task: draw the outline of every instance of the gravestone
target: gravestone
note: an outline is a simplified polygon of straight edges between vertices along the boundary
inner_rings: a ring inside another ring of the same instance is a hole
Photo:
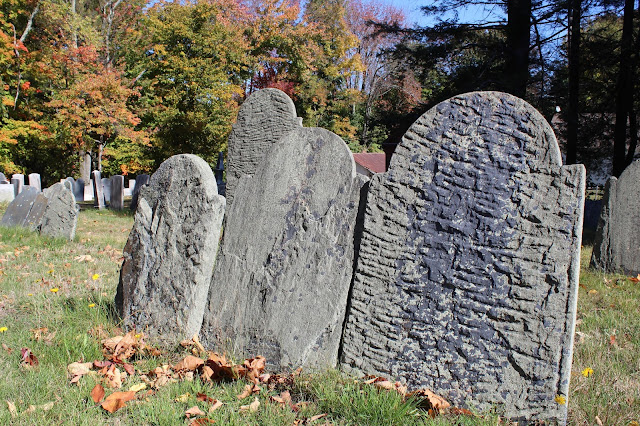
[[[94,206],[100,209],[105,209],[105,204],[104,191],[100,172],[94,170],[92,173],[93,190]]]
[[[218,160],[215,168],[214,173],[216,180],[218,191],[219,194],[224,196],[226,193],[226,185],[223,178],[224,176],[224,157],[223,152],[219,152]]]
[[[7,181],[8,183],[8,181],[5,175],[3,174],[5,173],[0,172],[0,183]]]
[[[79,178],[78,180],[74,182],[73,189],[73,194],[76,201],[77,202],[81,202],[85,200],[85,183],[83,179]]]
[[[91,178],[86,184],[85,182],[84,193],[84,200],[89,201],[94,200],[94,188],[93,181]]]
[[[72,190],[69,187],[70,182],[57,183],[44,190],[44,196],[49,199],[41,219],[39,229],[41,234],[52,237],[61,237],[69,240],[73,240],[77,226],[78,210]]]
[[[162,164],[140,192],[134,225],[124,250],[124,257],[116,299],[116,305],[126,328],[142,330],[166,345],[174,346],[183,338],[190,338],[200,330],[213,267],[215,261],[225,205],[225,199],[217,194],[214,175],[206,162],[195,155],[184,154],[171,157]]]
[[[0,225],[8,227],[19,226],[23,226],[25,219],[29,213],[34,202],[39,192],[36,189],[29,186],[25,186],[23,191],[18,194],[15,198],[8,206],[0,222]]]
[[[111,178],[102,178],[101,180],[102,184],[104,197],[105,199],[105,203],[107,206],[110,205],[111,199],[111,187],[112,189],[111,181],[112,183]]]
[[[25,227],[33,231],[39,231],[42,219],[43,216],[48,204],[48,199],[42,192],[38,191],[38,193],[35,198],[30,209],[23,222],[21,226]]]
[[[132,196],[132,193],[135,186],[135,179],[128,179],[128,187],[125,187],[124,190],[124,195],[125,197],[130,196],[128,197]]]
[[[42,191],[41,179],[40,174],[36,173],[32,173],[28,175],[29,186],[36,188],[38,191]]]
[[[585,174],[583,165],[563,166],[555,136],[545,119],[529,104],[511,95],[495,92],[475,92],[451,98],[428,111],[411,126],[393,155],[388,172],[371,177],[362,238],[343,339],[341,362],[346,371],[357,374],[371,374],[403,381],[411,389],[427,387],[457,406],[486,410],[495,407],[509,418],[529,423],[538,420],[565,423],[568,407],[555,402],[556,395],[568,395],[577,298]]]
[[[14,200],[15,196],[14,189],[13,185],[4,184],[0,184],[0,202],[10,202]]]
[[[122,210],[124,205],[124,176],[120,175],[115,175],[110,178],[111,184],[110,209],[117,210]]]
[[[24,184],[22,180],[16,177],[12,177],[11,180],[11,184],[13,185],[14,189],[14,195],[16,198],[18,194],[22,192]]]
[[[301,120],[296,115],[295,107],[291,99],[282,91],[272,88],[268,88],[257,91],[247,98],[240,108],[237,120],[230,135],[228,145],[226,194],[228,209],[233,202],[234,192],[240,178],[244,175],[253,175],[256,171],[270,147],[290,131],[302,127]]]
[[[339,344],[353,268],[354,250],[354,233],[361,189],[366,180],[356,175],[353,156],[342,139],[328,130],[313,128],[299,128],[288,134],[270,150],[253,176],[243,175],[235,188],[235,201],[226,215],[223,241],[211,284],[201,337],[204,346],[224,351],[227,341],[233,345],[232,352],[247,356],[264,355],[270,367],[280,370],[302,366],[320,369],[336,365]]]
[[[132,194],[132,198],[130,208],[132,211],[136,211],[138,202],[138,196],[141,188],[148,184],[150,177],[146,174],[136,176],[135,185]]]
[[[635,276],[640,273],[640,188],[638,184],[640,180],[640,160],[636,160],[625,169],[619,178],[612,177],[606,182],[601,214],[597,228],[591,261],[591,266],[610,272],[621,272]]]

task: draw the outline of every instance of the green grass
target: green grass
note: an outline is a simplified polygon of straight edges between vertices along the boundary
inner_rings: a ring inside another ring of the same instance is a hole
[[[90,399],[90,391],[98,381],[96,376],[86,375],[76,385],[70,385],[66,368],[71,362],[103,360],[101,339],[122,333],[112,312],[123,248],[133,222],[132,214],[87,210],[80,213],[76,239],[70,242],[42,237],[24,230],[0,228],[0,327],[7,327],[0,337],[0,397],[0,424],[58,424],[81,425],[119,424],[146,425],[188,424],[184,412],[195,405],[206,412],[209,404],[195,399],[199,391],[225,404],[208,416],[219,424],[260,425],[287,425],[322,414],[327,414],[312,424],[360,425],[497,425],[500,419],[492,414],[483,417],[443,416],[432,418],[413,400],[405,400],[395,392],[382,391],[333,370],[320,374],[302,374],[286,387],[263,388],[257,396],[261,404],[256,413],[241,412],[240,407],[253,402],[253,396],[238,401],[246,382],[208,384],[197,380],[172,383],[112,414],[105,412]],[[605,424],[626,424],[640,420],[640,317],[638,313],[640,285],[622,276],[604,275],[587,268],[591,248],[583,249],[578,321],[569,406],[570,424],[596,424],[596,416]],[[187,349],[177,348],[158,357],[135,360],[136,375],[124,383],[122,391],[140,382],[140,375],[159,365],[174,363],[187,354]],[[298,412],[281,408],[269,398],[284,390],[289,390],[294,403],[302,403]],[[20,365],[20,348],[28,348],[40,359],[37,367],[27,368]],[[44,339],[35,340],[33,330],[47,327]],[[580,373],[587,368],[593,369],[594,374],[586,378]],[[15,405],[18,414],[10,414],[7,401]],[[49,411],[38,407],[50,402],[55,404]],[[35,411],[27,412],[30,405],[36,406]]]

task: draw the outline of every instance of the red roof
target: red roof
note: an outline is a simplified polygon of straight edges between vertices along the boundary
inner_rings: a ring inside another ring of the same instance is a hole
[[[382,173],[386,171],[386,166],[385,153],[357,153],[352,155],[356,163],[371,171],[375,173]]]

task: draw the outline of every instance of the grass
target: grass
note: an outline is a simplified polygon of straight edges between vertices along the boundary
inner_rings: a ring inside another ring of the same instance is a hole
[[[196,405],[206,412],[209,404],[195,399],[199,391],[225,404],[208,416],[218,424],[265,425],[284,425],[326,414],[312,424],[359,425],[496,425],[500,419],[492,414],[483,417],[443,416],[432,418],[413,400],[406,401],[395,392],[381,391],[333,370],[320,374],[302,374],[286,387],[264,388],[256,395],[261,404],[256,412],[241,412],[240,407],[253,401],[253,396],[241,400],[237,398],[247,383],[242,381],[211,385],[197,380],[172,383],[112,414],[95,405],[89,395],[98,378],[86,375],[75,385],[70,385],[66,369],[71,362],[103,360],[101,340],[122,333],[112,312],[123,248],[133,221],[131,214],[86,209],[80,213],[76,239],[70,242],[42,237],[24,230],[0,228],[0,331],[0,365],[0,424],[147,425],[189,424],[184,411]],[[638,313],[640,286],[623,276],[601,274],[586,267],[592,249],[585,247],[583,251],[578,320],[569,406],[569,423],[578,425],[595,424],[597,418],[604,424],[629,424],[640,421],[640,317]],[[136,375],[124,384],[123,391],[140,382],[139,374],[164,364],[174,363],[189,353],[180,347],[157,358],[145,358],[135,361]],[[298,412],[282,408],[270,398],[287,389],[295,403],[303,402]],[[40,360],[37,367],[21,367],[21,348],[29,348]],[[588,367],[594,371],[588,378],[580,374]],[[9,402],[15,406],[16,412],[11,414]]]

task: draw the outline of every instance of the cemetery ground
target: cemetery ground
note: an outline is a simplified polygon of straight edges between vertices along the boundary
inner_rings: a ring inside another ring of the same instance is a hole
[[[252,386],[247,378],[211,383],[201,380],[199,370],[186,366],[198,356],[207,359],[195,343],[157,354],[151,341],[143,348],[144,336],[128,335],[132,343],[119,347],[128,351],[123,364],[110,366],[108,361],[114,350],[107,339],[124,335],[114,314],[114,298],[124,246],[133,222],[132,214],[109,211],[85,210],[80,213],[76,238],[71,242],[43,237],[19,228],[0,228],[0,424],[190,424],[208,424],[206,418],[219,424],[356,424],[360,425],[415,424],[500,424],[499,413],[475,413],[451,412],[437,416],[420,406],[422,398],[405,398],[398,391],[384,389],[386,383],[368,384],[333,371],[318,373],[305,372],[260,378],[258,387]],[[622,275],[606,275],[588,268],[591,247],[583,246],[571,391],[567,398],[557,397],[557,403],[569,403],[569,424],[637,425],[640,420],[640,283]],[[115,392],[130,392],[119,395],[124,406],[112,413],[118,402],[103,402],[98,383],[102,384],[107,397]],[[161,370],[154,376],[150,372],[168,365],[177,378],[160,387]],[[118,383],[114,370],[134,372],[125,379],[122,373],[120,389],[109,388],[108,382]],[[95,362],[92,366],[75,364],[76,384],[71,384],[70,364]],[[218,359],[221,370],[238,368]],[[232,360],[241,365],[245,360]],[[176,366],[182,361],[182,371]]]

